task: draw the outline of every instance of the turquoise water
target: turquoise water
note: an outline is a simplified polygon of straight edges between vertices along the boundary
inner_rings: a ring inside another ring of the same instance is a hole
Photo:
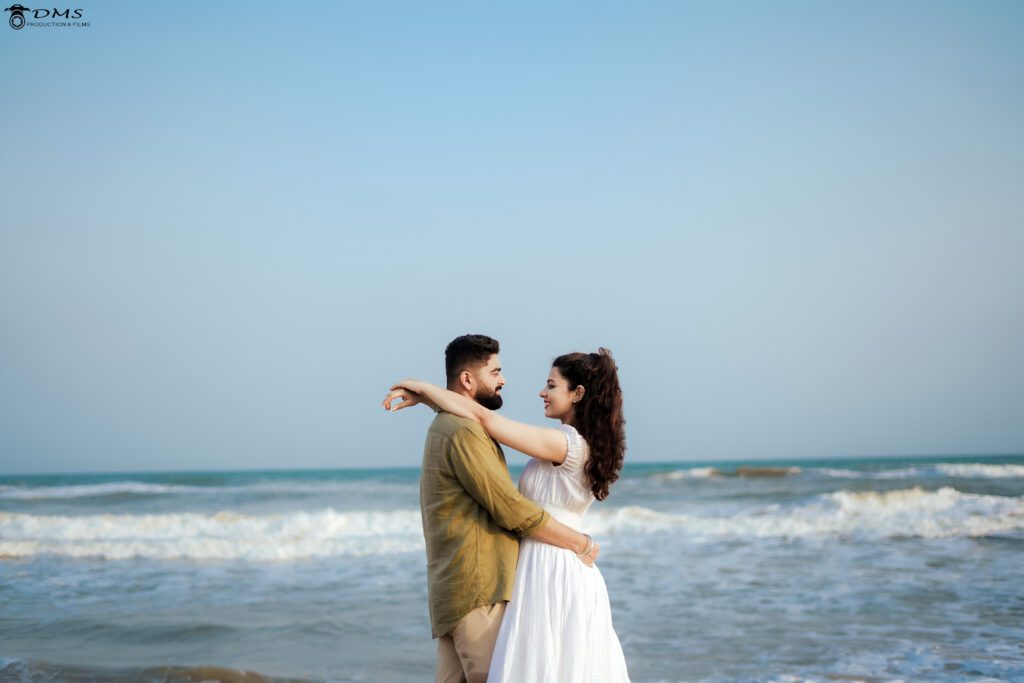
[[[596,504],[585,525],[603,544],[601,563],[612,599],[613,615],[635,681],[1024,680],[1024,455],[728,463],[669,463],[628,465],[607,503]],[[0,680],[174,680],[239,678],[244,670],[282,678],[333,681],[429,681],[434,659],[427,618],[423,546],[417,500],[417,469],[381,470],[124,473],[0,477]]]

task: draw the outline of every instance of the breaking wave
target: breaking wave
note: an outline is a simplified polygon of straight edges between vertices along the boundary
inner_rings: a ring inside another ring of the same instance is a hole
[[[999,479],[1024,477],[1024,465],[1012,464],[951,463],[941,463],[932,465],[872,471],[864,471],[844,469],[816,468],[808,471],[822,476],[838,478],[898,479],[919,478],[972,478]]]
[[[246,516],[235,512],[134,515],[109,514],[73,516],[0,513],[0,557],[54,556],[122,559],[288,561],[322,557],[379,555],[417,551],[423,548],[421,520],[418,510],[340,512],[329,510]],[[584,522],[585,529],[605,538],[668,532],[693,538],[782,538],[858,536],[875,537],[915,536],[925,538],[973,537],[1024,529],[1024,498],[962,493],[947,486],[932,492],[916,487],[891,491],[838,492],[818,495],[795,505],[771,505],[729,515],[707,516],[665,513],[636,505],[591,511]]]
[[[949,463],[881,470],[862,470],[822,467],[773,467],[741,466],[734,469],[721,469],[714,467],[695,467],[651,475],[653,479],[670,480],[706,479],[721,477],[749,477],[754,478],[795,476],[848,479],[893,479],[978,478],[991,479],[1024,478],[1024,465],[1013,464]]]
[[[92,484],[45,486],[0,485],[0,499],[24,501],[111,497],[118,496],[149,496],[182,494],[199,495],[243,494],[248,493],[288,495],[311,495],[364,491],[369,487],[382,490],[415,490],[416,484],[408,484],[381,482],[365,482],[356,480],[340,481],[284,481],[258,482],[228,486],[203,486],[149,483],[127,480]]]
[[[856,492],[842,491],[820,495],[796,506],[773,505],[728,516],[683,515],[659,512],[636,506],[597,511],[587,518],[588,525],[596,534],[617,535],[632,535],[640,533],[674,531],[697,537],[788,538],[840,536],[894,537],[911,536],[926,538],[973,537],[1024,529],[1024,499],[1010,497],[962,493],[950,487],[929,491],[915,487],[887,492]]]
[[[389,511],[341,512],[328,509],[317,512],[297,512],[256,516],[225,512],[212,514],[184,513],[179,514],[62,516],[0,513],[0,556],[19,557],[41,555],[72,557],[96,557],[116,560],[138,558],[159,559],[280,561],[322,557],[379,555],[412,551],[424,547],[419,512],[410,510]]]
[[[954,477],[1003,478],[1013,478],[1024,477],[1024,465],[1008,464],[1002,465],[980,464],[939,464],[934,467],[938,472],[946,476]]]
[[[656,479],[672,480],[689,479],[705,479],[715,477],[776,478],[798,474],[802,471],[799,467],[742,466],[729,470],[724,470],[713,467],[690,468],[652,475]]]
[[[716,468],[710,467],[704,467],[700,468],[693,468],[674,471],[652,475],[655,479],[673,480],[688,479],[702,479],[717,476],[721,473]]]
[[[56,499],[126,495],[151,495],[195,492],[203,490],[202,487],[196,487],[147,483],[131,481],[124,481],[96,484],[71,485],[63,486],[0,486],[0,499],[19,500]]]
[[[66,665],[34,660],[0,659],[0,681],[62,681],[66,683],[82,683],[100,681],[111,683],[135,683],[139,681],[162,681],[166,683],[192,683],[196,681],[217,681],[221,683],[302,683],[306,679],[272,677],[248,671],[215,666],[179,666],[169,665],[140,668],[113,668],[77,665]]]
[[[283,480],[257,481],[227,485],[192,485],[123,480],[98,483],[60,485],[0,485],[0,500],[21,501],[52,501],[97,498],[201,495],[250,494],[292,496],[366,493],[369,487],[381,493],[408,493],[417,490],[417,483],[349,480]],[[666,481],[750,478],[807,477],[821,478],[890,480],[895,479],[978,478],[993,479],[1024,478],[1024,464],[940,463],[938,464],[882,470],[861,470],[821,467],[778,467],[746,465],[728,469],[707,466],[681,469],[649,475],[653,479]]]

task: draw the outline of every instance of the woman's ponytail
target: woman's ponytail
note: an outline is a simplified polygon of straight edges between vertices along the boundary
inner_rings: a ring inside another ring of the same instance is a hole
[[[625,446],[624,419],[622,412],[622,396],[618,378],[618,368],[609,350],[601,347],[597,353],[573,353],[560,356],[552,363],[568,381],[570,391],[583,384],[585,390],[583,397],[575,406],[572,423],[589,445],[590,456],[584,468],[596,500],[603,500],[607,498],[611,484],[617,480],[624,461]]]

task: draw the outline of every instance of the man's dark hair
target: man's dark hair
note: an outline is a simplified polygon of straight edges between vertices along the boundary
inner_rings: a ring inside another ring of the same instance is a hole
[[[486,363],[492,355],[499,353],[499,342],[489,336],[476,334],[466,334],[458,337],[451,341],[446,348],[445,354],[446,377],[449,388],[454,384],[459,374],[472,365]]]

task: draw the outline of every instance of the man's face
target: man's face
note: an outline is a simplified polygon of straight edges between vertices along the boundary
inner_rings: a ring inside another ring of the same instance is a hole
[[[499,410],[504,402],[500,392],[505,383],[505,379],[501,373],[501,362],[498,354],[493,354],[486,363],[476,367],[471,373],[475,390],[472,398],[485,407],[492,410]]]

